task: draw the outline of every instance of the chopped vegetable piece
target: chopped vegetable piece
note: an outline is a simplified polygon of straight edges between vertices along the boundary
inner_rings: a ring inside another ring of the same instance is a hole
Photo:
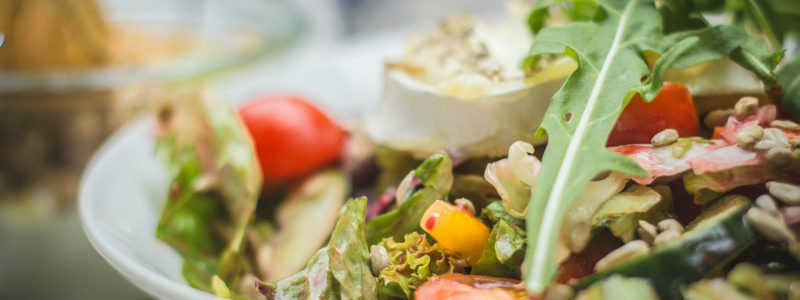
[[[474,216],[468,214],[454,206],[443,201],[437,200],[424,213],[419,225],[432,236],[445,249],[467,259],[473,267],[480,257],[485,247],[490,235],[490,230]]]

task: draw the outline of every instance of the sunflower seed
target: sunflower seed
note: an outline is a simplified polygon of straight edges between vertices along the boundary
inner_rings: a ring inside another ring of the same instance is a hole
[[[779,129],[775,128],[765,128],[764,131],[763,139],[766,140],[773,140],[781,143],[784,147],[788,147],[790,146],[788,137]]]
[[[758,105],[758,99],[753,97],[744,97],[737,101],[734,107],[734,115],[739,119],[743,119],[752,115],[757,111]]]
[[[603,270],[613,265],[639,255],[646,253],[649,249],[649,245],[645,241],[641,240],[635,240],[630,242],[611,252],[603,258],[596,263],[594,270],[599,271]]]
[[[767,151],[773,148],[778,147],[788,147],[788,144],[781,143],[780,141],[764,139],[760,140],[754,145],[753,149],[759,151]]]
[[[770,123],[770,127],[773,127],[785,129],[794,130],[798,129],[798,124],[788,120],[775,120]]]
[[[761,234],[770,241],[779,242],[784,242],[794,239],[794,235],[787,227],[785,223],[781,220],[758,207],[752,207],[747,212],[745,216],[747,221]]]
[[[651,140],[651,144],[656,147],[666,146],[674,143],[678,140],[679,136],[677,131],[673,129],[665,129],[654,136]]]
[[[684,228],[677,220],[673,219],[664,219],[657,224],[659,230],[664,231],[674,230],[680,233],[684,233]]]
[[[658,231],[656,227],[648,222],[643,220],[638,220],[637,225],[638,228],[637,231],[642,240],[646,241],[647,243],[652,245],[656,236],[658,235]]]
[[[774,197],[789,205],[800,205],[800,186],[793,185],[785,183],[771,181],[766,184],[770,194]]]
[[[461,208],[467,210],[472,214],[474,215],[475,213],[475,208],[473,203],[469,200],[465,198],[459,198],[454,201],[456,207]]]
[[[789,148],[777,147],[768,150],[765,156],[767,161],[773,165],[779,168],[790,165],[792,162],[792,152]]]
[[[744,149],[750,149],[763,137],[764,133],[763,128],[757,125],[752,125],[744,128],[738,133],[736,137],[738,146]]]
[[[774,216],[780,216],[780,213],[775,202],[773,198],[768,195],[762,195],[756,198],[755,205]]]
[[[390,263],[388,253],[386,249],[382,246],[378,245],[373,245],[370,249],[370,264],[373,275],[378,276],[383,268],[389,267]]]
[[[653,245],[656,247],[668,244],[672,242],[680,240],[682,237],[682,232],[672,229],[673,230],[669,230],[661,232],[654,240],[654,241]]]
[[[795,149],[800,148],[800,139],[791,139],[790,141],[789,139],[789,143],[793,149],[794,147]]]
[[[703,120],[706,127],[710,129],[723,126],[727,123],[728,118],[733,115],[735,109],[729,108],[727,109],[719,109],[709,112]]]

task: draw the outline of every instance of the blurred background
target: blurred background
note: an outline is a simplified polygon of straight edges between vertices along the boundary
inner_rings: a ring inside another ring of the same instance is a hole
[[[402,38],[411,32],[429,28],[444,17],[463,12],[489,16],[502,13],[503,3],[497,0],[107,0],[0,0],[0,294],[2,299],[149,299],[109,266],[92,247],[83,232],[76,208],[80,177],[93,153],[116,130],[148,109],[147,89],[152,86],[190,83],[210,86],[236,104],[270,93],[293,93],[315,98],[338,97],[326,103],[350,101],[369,106],[380,99],[382,60],[402,52]],[[341,119],[355,119],[358,115],[345,106],[324,107]]]

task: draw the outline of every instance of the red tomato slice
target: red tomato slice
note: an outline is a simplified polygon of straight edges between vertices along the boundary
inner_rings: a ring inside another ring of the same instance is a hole
[[[700,123],[691,95],[686,87],[678,83],[664,82],[662,89],[653,101],[649,103],[645,103],[638,94],[633,97],[620,116],[613,129],[607,141],[607,147],[631,144],[640,144],[649,143],[654,135],[666,129],[675,129],[681,137],[694,136],[699,135]]]
[[[347,135],[342,128],[318,108],[308,102],[296,97],[270,97],[257,100],[242,107],[239,111],[240,116],[252,136],[265,182],[281,183],[301,178],[306,176],[325,166],[335,162],[342,156]]]
[[[444,274],[432,278],[420,286],[414,294],[415,299],[422,300],[432,299],[469,300],[511,300],[518,299],[518,293],[524,295],[524,291],[518,292],[511,288],[517,285],[519,281],[510,279],[471,275],[457,274]]]

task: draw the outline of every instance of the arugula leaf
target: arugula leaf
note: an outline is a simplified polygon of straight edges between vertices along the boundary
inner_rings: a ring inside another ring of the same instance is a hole
[[[732,42],[727,40],[745,33],[719,26],[668,38],[663,35],[659,13],[651,1],[598,0],[598,13],[591,22],[576,22],[563,26],[545,28],[538,33],[530,52],[531,57],[551,53],[568,55],[578,63],[578,67],[568,78],[560,90],[554,95],[537,135],[541,137],[546,133],[549,137],[548,148],[544,154],[542,170],[530,200],[526,222],[529,240],[523,272],[527,291],[542,294],[556,272],[554,246],[558,238],[559,225],[571,203],[589,182],[600,173],[610,170],[640,176],[646,174],[635,162],[605,149],[606,140],[622,109],[637,91],[647,101],[651,101],[661,88],[660,79],[666,69],[671,66],[683,68],[707,61],[721,58],[733,51],[744,47],[746,36]],[[645,49],[662,55],[655,65],[651,74],[643,56]],[[722,36],[710,34],[715,31],[727,34]],[[645,84],[640,81],[649,76]]]
[[[399,241],[405,234],[413,232],[422,232],[419,223],[426,209],[437,200],[445,200],[453,183],[452,162],[449,156],[443,151],[430,156],[413,172],[422,182],[423,188],[415,192],[395,210],[377,217],[367,223],[367,241],[370,246],[376,244],[386,237],[392,237]]]
[[[249,134],[233,109],[224,101],[205,92],[195,91],[177,91],[167,95],[159,120],[159,131],[155,154],[166,162],[173,179],[168,199],[157,228],[157,237],[175,248],[185,257],[184,274],[194,286],[208,291],[212,291],[211,280],[216,274],[229,285],[236,286],[243,270],[250,268],[247,258],[241,253],[246,229],[252,222],[262,179]],[[227,233],[225,238],[216,235],[220,228]],[[195,268],[197,262],[206,267]]]
[[[364,196],[347,202],[340,211],[339,218],[332,234],[329,245],[317,251],[303,270],[285,279],[272,283],[257,282],[258,290],[269,299],[377,299],[377,282],[370,272],[369,261],[369,251],[364,234],[366,205],[367,200]]]
[[[597,7],[595,0],[545,0],[543,1],[537,1],[530,14],[527,21],[531,32],[535,35],[544,27],[547,19],[550,15],[550,7],[557,6],[564,15],[569,19],[573,21],[586,21],[591,19],[595,12]]]
[[[782,66],[777,73],[779,77],[778,82],[782,89],[782,91],[775,99],[778,104],[795,120],[800,120],[800,55],[791,61]]]
[[[517,279],[521,278],[521,273],[520,266],[524,258],[526,233],[525,232],[501,219],[493,228],[490,237],[482,254],[471,271],[471,275],[481,275]]]

